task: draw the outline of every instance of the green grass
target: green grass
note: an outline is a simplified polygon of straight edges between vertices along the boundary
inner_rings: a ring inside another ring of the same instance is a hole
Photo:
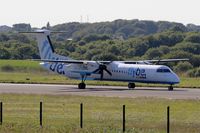
[[[2,71],[2,68],[6,66],[11,66],[14,70],[12,71],[19,72],[45,72],[45,70],[40,66],[38,61],[22,60],[0,60],[0,67]]]
[[[11,65],[15,67],[25,67],[38,68],[39,66],[38,65],[38,61],[24,60],[0,60],[0,67],[2,67],[2,66],[7,64]]]
[[[77,84],[81,81],[77,80],[71,80],[65,77],[55,74],[44,72],[39,73],[39,72],[30,73],[24,72],[23,73],[19,72],[0,72],[0,82],[3,83],[29,83],[27,84],[34,83],[41,83],[60,84]],[[181,82],[178,86],[177,84],[176,87],[181,87],[196,88],[200,88],[200,78],[187,78],[183,77],[182,79],[181,77]],[[123,86],[127,86],[127,83],[125,82],[115,82],[97,81],[87,81],[85,82],[89,85],[104,85]],[[166,85],[144,84],[135,84],[138,86],[159,86],[166,87]]]
[[[195,88],[200,88],[200,78],[195,78],[181,77],[181,81],[179,85],[178,86],[178,87],[182,87]]]
[[[96,97],[66,96],[32,95],[3,94],[2,94],[0,94],[0,98],[3,102],[4,111],[3,118],[3,124],[0,128],[0,132],[30,132],[55,132],[59,133],[63,132],[78,133],[86,133],[94,132],[92,133],[100,132],[98,133],[106,132],[111,133],[122,132],[122,105],[125,104],[126,106],[126,126],[127,132],[140,133],[166,133],[166,108],[169,104],[171,111],[171,133],[196,133],[200,131],[200,100],[176,100],[156,99],[138,98],[134,99],[124,98],[114,98]],[[79,123],[79,109],[80,103],[84,103],[84,128],[80,130]],[[44,105],[43,110],[43,128],[40,128],[39,123],[39,103],[42,99]]]
[[[5,83],[43,83],[62,84],[77,84],[81,81],[75,80],[71,80],[67,78],[56,74],[50,73],[43,69],[39,64],[39,62],[24,60],[0,60],[0,82]],[[181,82],[178,86],[177,84],[176,87],[181,87],[196,88],[200,88],[200,78],[195,78],[181,77]],[[127,83],[123,82],[114,82],[94,81],[86,81],[87,84],[92,85],[106,85],[123,86],[127,86]],[[137,84],[137,86],[167,86],[165,85],[145,84],[144,84]],[[11,66],[13,69],[13,70],[9,72],[1,69],[7,67],[7,66]]]

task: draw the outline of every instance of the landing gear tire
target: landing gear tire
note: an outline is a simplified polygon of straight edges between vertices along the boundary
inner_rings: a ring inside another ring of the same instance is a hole
[[[135,88],[135,83],[129,83],[128,86],[129,89],[132,90]]]
[[[173,86],[169,86],[168,89],[168,91],[173,91]]]
[[[78,86],[79,89],[85,89],[86,88],[86,84],[84,83],[79,83]]]

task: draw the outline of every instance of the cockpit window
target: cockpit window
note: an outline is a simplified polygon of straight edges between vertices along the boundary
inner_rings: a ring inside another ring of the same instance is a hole
[[[169,69],[165,68],[161,68],[157,69],[157,72],[164,73],[169,73],[171,71]]]

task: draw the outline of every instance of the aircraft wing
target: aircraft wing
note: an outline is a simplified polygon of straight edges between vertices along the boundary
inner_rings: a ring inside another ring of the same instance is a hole
[[[71,64],[69,63],[76,64],[86,64],[90,62],[95,62],[103,64],[108,64],[114,61],[96,61],[80,60],[60,60],[44,59],[33,59],[33,61],[39,61],[48,62],[57,63],[55,62],[60,63],[64,63]],[[189,61],[189,59],[185,58],[181,59],[169,59],[153,60],[148,60],[132,61],[115,61],[118,62],[128,64],[155,64],[153,63],[158,64],[162,62],[172,62],[185,61]]]
[[[154,60],[145,60],[145,62],[154,63],[167,62],[174,62],[185,61],[189,61],[189,59],[185,58],[181,59],[168,59]]]
[[[75,70],[77,71],[72,71],[70,72],[77,73],[78,73],[82,75],[88,75],[95,74],[93,72],[85,71],[81,71]]]
[[[168,59],[154,60],[147,60],[133,61],[121,61],[124,62],[126,64],[155,64],[153,63],[158,64],[162,62],[166,62],[164,63],[169,62],[174,62],[185,61],[189,61],[189,59],[185,58],[181,59]]]

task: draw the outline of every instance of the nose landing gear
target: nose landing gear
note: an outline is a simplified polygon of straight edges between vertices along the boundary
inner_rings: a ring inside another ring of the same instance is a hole
[[[173,86],[171,84],[168,88],[169,91],[173,91]]]

